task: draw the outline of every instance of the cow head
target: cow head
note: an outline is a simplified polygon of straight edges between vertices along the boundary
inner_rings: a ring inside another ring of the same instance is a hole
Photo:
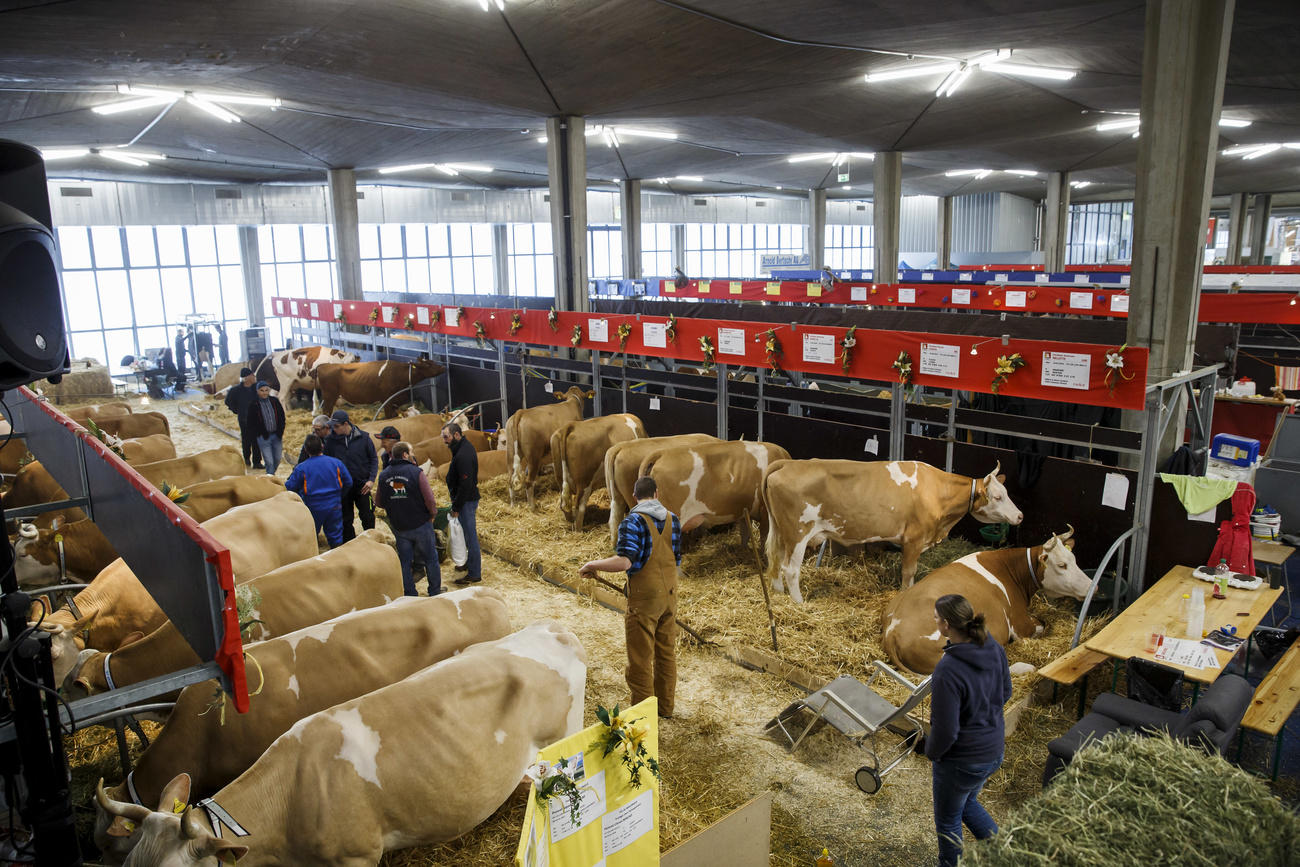
[[[56,547],[50,531],[43,533],[33,524],[26,522],[19,522],[19,533],[14,550],[14,568],[19,587],[38,587],[54,583],[59,580],[59,567]]]
[[[577,400],[580,404],[586,399],[594,397],[594,391],[589,391],[578,386],[572,386],[565,391],[566,392],[553,394],[554,399],[558,401],[564,401],[572,398]]]
[[[50,635],[50,650],[55,682],[60,684],[79,666],[79,654],[83,652],[84,642],[78,637],[84,622],[79,621],[70,628],[66,628],[61,624],[41,623],[38,628]],[[35,625],[35,621],[28,624]]]
[[[206,827],[193,807],[178,813],[169,804],[167,809],[154,812],[143,806],[114,800],[105,793],[101,778],[96,791],[97,806],[108,815],[121,818],[136,824],[137,851],[148,853],[148,863],[162,867],[216,867],[247,854],[248,847],[217,838]],[[133,852],[127,863],[133,863],[137,852]],[[178,781],[173,780],[168,789]]]
[[[1042,547],[1042,551],[1038,559],[1039,578],[1044,595],[1050,598],[1068,597],[1080,600],[1084,599],[1093,582],[1078,566],[1072,548],[1073,528],[1067,524],[1068,532],[1064,535],[1054,534]]]
[[[97,798],[94,804],[95,810],[94,839],[104,861],[110,864],[124,864],[139,838],[137,821],[122,815],[111,813],[102,806]],[[191,783],[189,775],[182,773],[169,782],[160,795],[158,811],[164,813],[182,813],[189,800]],[[104,792],[109,804],[118,803],[127,793],[125,783]]]
[[[412,382],[418,382],[435,377],[441,374],[445,371],[445,367],[440,363],[430,360],[418,360],[411,364],[410,378]]]
[[[984,523],[1006,523],[1019,526],[1023,519],[1023,513],[1011,500],[1004,484],[1005,476],[1000,474],[1000,461],[994,470],[976,484],[976,491],[971,510],[972,516]]]

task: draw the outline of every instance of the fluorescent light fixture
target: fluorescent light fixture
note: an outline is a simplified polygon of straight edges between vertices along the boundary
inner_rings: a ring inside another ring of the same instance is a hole
[[[618,135],[632,137],[643,137],[667,140],[676,140],[678,137],[678,133],[668,131],[637,129],[622,127],[621,126],[612,128]]]
[[[389,174],[409,172],[433,167],[436,164],[428,163],[422,164],[412,164],[384,167],[378,170],[380,174]]]
[[[483,173],[489,173],[493,171],[492,167],[487,165],[475,164],[447,163],[438,167],[461,171]]]
[[[1251,125],[1252,121],[1247,120],[1221,117],[1218,123],[1219,127],[1228,128],[1244,128]]]
[[[606,145],[612,148],[618,148],[619,143],[613,127],[605,127],[602,132]]]
[[[188,94],[185,98],[187,102],[217,118],[228,123],[241,121],[239,116],[220,106],[205,99],[200,98],[192,94]]]
[[[832,166],[837,167],[843,163],[846,158],[846,154],[842,153],[836,153],[832,160]]]
[[[1081,189],[1091,185],[1092,181],[1081,180],[1076,181],[1071,181],[1070,184],[1071,187],[1077,189]]]
[[[544,135],[537,137],[537,142],[545,145],[548,141],[548,137]]]
[[[980,170],[974,177],[975,180],[980,180],[985,178],[992,174],[992,170]]]
[[[833,152],[802,154],[789,157],[787,160],[788,163],[798,163],[817,160],[830,159],[836,158],[837,154]]]
[[[849,152],[847,156],[855,158],[870,159],[874,160],[874,152]]]
[[[935,93],[936,97],[942,97],[952,84],[957,81],[961,75],[965,70],[964,66],[952,70],[942,81]]]
[[[847,191],[851,190],[851,186],[849,185],[843,185],[840,189]]]
[[[59,148],[41,149],[40,154],[45,161],[73,158],[84,156],[90,153],[89,148],[81,147],[73,147],[69,148]]]
[[[444,174],[450,176],[454,176],[458,175],[458,171],[447,165],[441,164],[435,164],[431,167]]]
[[[958,67],[958,62],[949,62],[935,63],[896,67],[878,72],[867,73],[864,78],[867,83],[871,83],[937,74],[954,70]]]
[[[666,184],[669,182],[669,178],[661,177],[656,179],[657,183],[662,184]]]
[[[114,149],[110,150],[102,149],[98,152],[102,155],[117,154],[122,155],[140,160],[153,161],[159,161],[167,159],[164,154],[123,149]]]
[[[175,97],[168,97],[148,96],[100,105],[92,107],[93,112],[100,115],[111,115],[146,108],[155,107],[174,102]]]
[[[1286,142],[1288,143],[1283,143],[1283,147],[1289,149],[1295,149],[1300,150],[1300,142]]]
[[[1076,76],[1078,71],[1073,69],[1029,65],[1016,63],[998,62],[994,65],[986,64],[984,68],[992,68],[995,72],[1016,76],[1057,80],[1069,80]]]
[[[776,188],[775,189],[779,191],[783,190],[783,186],[779,185],[778,185],[774,187]]]
[[[1007,173],[1030,177],[1037,176],[1038,172],[1034,170],[1003,170]]]
[[[672,179],[680,181],[697,182],[702,182],[705,180],[701,177],[697,176],[676,176]]]
[[[1265,144],[1254,151],[1244,155],[1243,159],[1248,160],[1252,160],[1271,153],[1281,149],[1282,145],[1278,143]]]
[[[119,162],[135,167],[145,167],[149,165],[148,161],[141,160],[134,157],[119,153],[109,150],[99,152],[101,156]]]
[[[279,107],[282,101],[277,98],[246,95],[222,95],[196,91],[193,95],[197,98],[216,103],[221,103],[270,107]]]
[[[952,177],[978,174],[984,171],[983,169],[971,169],[967,170],[955,170],[946,172],[944,176]]]
[[[505,7],[505,0],[495,0],[496,5],[499,11],[504,11]]]
[[[1120,120],[1110,121],[1096,125],[1096,131],[1103,131],[1135,129],[1140,125],[1140,117],[1132,116]]]
[[[943,96],[951,96],[960,88],[975,70],[972,68],[968,67],[961,70],[943,94],[936,94]]]
[[[120,83],[117,87],[118,92],[125,95],[144,96],[150,96],[174,100],[178,100],[185,96],[184,92],[179,90],[146,86],[137,86]]]

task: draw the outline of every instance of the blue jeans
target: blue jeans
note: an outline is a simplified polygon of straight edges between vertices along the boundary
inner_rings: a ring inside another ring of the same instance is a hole
[[[404,595],[411,596],[418,596],[412,573],[413,556],[416,550],[420,552],[426,565],[426,571],[430,596],[438,595],[441,591],[441,579],[434,531],[432,523],[426,522],[411,530],[394,530],[397,551],[401,567]]]
[[[976,839],[986,839],[997,833],[998,825],[976,799],[987,780],[1002,764],[1002,756],[995,762],[969,762],[942,760],[932,762],[933,804],[939,852],[938,867],[952,867],[957,864],[962,851],[962,824],[969,828]]]
[[[258,449],[261,454],[266,474],[273,475],[277,470],[282,457],[282,438],[272,434],[271,436],[257,436],[256,441]]]
[[[476,512],[479,500],[465,502],[458,513],[458,520],[463,530],[467,547],[467,560],[464,567],[467,572],[466,577],[472,579],[481,579],[481,553],[479,541],[476,530]]]

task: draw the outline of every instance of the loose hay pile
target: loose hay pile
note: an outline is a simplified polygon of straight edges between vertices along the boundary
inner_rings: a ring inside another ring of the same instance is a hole
[[[1266,785],[1217,756],[1208,756],[1165,737],[1113,736],[1079,751],[1066,771],[1040,795],[1012,811],[1001,823],[1001,832],[991,840],[968,846],[962,863],[978,867],[1041,865],[1092,867],[1096,865],[1197,865],[1250,864],[1262,867],[1300,864],[1300,819],[1269,793]]]

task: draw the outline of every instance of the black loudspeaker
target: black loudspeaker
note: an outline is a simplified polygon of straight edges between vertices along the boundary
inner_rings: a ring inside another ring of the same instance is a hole
[[[18,143],[0,139],[0,391],[66,372],[70,367],[49,199],[43,161],[37,149]]]

